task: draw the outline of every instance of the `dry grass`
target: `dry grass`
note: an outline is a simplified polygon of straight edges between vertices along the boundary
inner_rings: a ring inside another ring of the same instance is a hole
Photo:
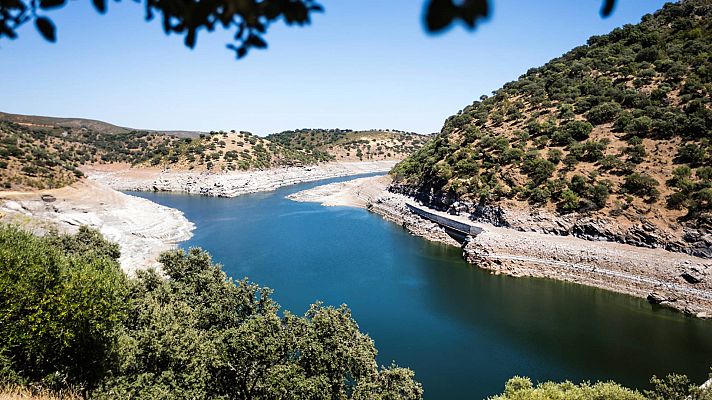
[[[0,400],[24,400],[28,399],[35,400],[81,400],[82,398],[80,395],[73,391],[66,391],[52,392],[45,390],[36,390],[20,387],[5,387],[0,389]]]

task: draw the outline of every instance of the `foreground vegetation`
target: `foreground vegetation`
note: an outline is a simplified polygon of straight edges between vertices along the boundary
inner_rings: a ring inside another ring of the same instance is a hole
[[[117,263],[118,247],[94,231],[82,227],[76,236],[51,234],[40,238],[10,226],[0,226],[0,377],[4,385],[43,387],[58,390],[70,387],[90,398],[205,399],[209,398],[352,399],[419,399],[423,392],[412,371],[394,366],[379,368],[374,360],[377,352],[371,339],[361,332],[346,306],[335,308],[314,304],[303,317],[280,311],[269,290],[244,280],[236,282],[226,278],[219,266],[212,263],[208,254],[198,249],[165,253],[160,260],[166,277],[155,271],[140,271],[134,279],[126,277]]]
[[[281,310],[271,298],[271,291],[246,280],[233,281],[200,249],[169,251],[160,258],[165,275],[153,270],[137,272],[135,277],[128,278],[118,266],[119,248],[95,231],[82,227],[75,236],[52,234],[38,237],[12,226],[0,224],[0,397],[12,399],[34,393],[36,398],[159,399],[421,399],[423,391],[411,370],[394,366],[378,368],[375,358],[377,353],[372,340],[360,331],[346,306],[334,308],[315,303],[302,318]],[[686,400],[710,400],[710,391],[700,391],[683,376],[675,375],[662,379],[653,378],[653,390],[642,393],[609,382],[583,385],[546,383],[535,386],[527,378],[514,378],[506,384],[504,393],[494,399],[615,399]]]
[[[606,35],[591,37],[588,42],[539,68],[533,68],[516,80],[474,103],[448,119],[438,137],[400,164],[393,172],[401,183],[421,193],[439,193],[450,198],[492,205],[510,201],[522,207],[544,207],[560,213],[586,212],[638,218],[649,213],[661,213],[695,225],[711,226],[712,196],[712,62],[709,55],[712,51],[712,3],[708,0],[684,0],[678,3],[669,3],[653,15],[644,16],[641,23],[618,28]]]

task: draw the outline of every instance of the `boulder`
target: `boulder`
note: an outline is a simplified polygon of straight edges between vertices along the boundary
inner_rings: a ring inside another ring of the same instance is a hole
[[[690,270],[683,272],[680,276],[684,279],[689,283],[693,284],[700,283],[704,279],[704,275],[698,270],[694,269],[690,269]]]
[[[658,305],[666,303],[674,302],[678,299],[673,298],[669,298],[663,295],[656,292],[653,292],[647,296],[647,299],[649,303]]]

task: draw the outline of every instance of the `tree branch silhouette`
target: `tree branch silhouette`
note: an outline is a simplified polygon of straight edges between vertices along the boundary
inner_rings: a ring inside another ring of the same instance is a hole
[[[263,49],[268,45],[264,38],[270,25],[279,20],[283,20],[286,24],[303,26],[310,23],[312,14],[323,11],[323,7],[315,0],[134,0],[145,4],[145,20],[150,21],[156,18],[160,19],[165,33],[183,35],[185,45],[191,49],[196,45],[198,32],[202,30],[211,32],[219,27],[234,31],[234,41],[226,46],[240,58],[244,57],[252,48]],[[45,15],[46,12],[65,6],[69,0],[0,0],[0,39],[5,38],[14,39],[18,37],[17,30],[26,23],[33,22],[42,37],[48,41],[53,42],[57,40],[57,30],[51,19]],[[490,0],[426,0],[424,16],[425,29],[432,33],[441,31],[460,21],[470,30],[476,28],[478,22],[490,15]],[[605,0],[600,13],[605,17],[612,13],[616,0]],[[107,12],[107,0],[92,0],[93,7],[102,14]]]

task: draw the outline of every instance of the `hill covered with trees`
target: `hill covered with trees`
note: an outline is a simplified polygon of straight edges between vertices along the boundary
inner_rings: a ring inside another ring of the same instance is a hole
[[[441,207],[462,206],[475,215],[503,225],[516,225],[506,217],[506,211],[522,211],[519,215],[544,213],[561,217],[560,227],[547,226],[546,230],[592,238],[603,238],[686,251],[711,257],[709,233],[712,227],[712,63],[712,2],[708,0],[684,0],[678,3],[669,3],[653,15],[645,15],[639,24],[620,27],[605,35],[591,37],[588,42],[504,85],[490,96],[484,96],[446,120],[440,134],[393,170],[399,189]],[[518,226],[523,229],[536,229],[534,218]]]
[[[308,165],[329,161],[401,160],[420,147],[427,140],[428,136],[392,131],[357,132],[336,130],[303,130],[270,135],[266,138],[242,131],[224,131],[204,133],[176,131],[164,132],[137,130],[120,127],[99,121],[81,119],[28,116],[0,113],[0,189],[56,188],[70,184],[83,176],[79,168],[84,165],[120,163],[138,168],[149,167],[218,172],[261,169],[275,167]]]
[[[376,130],[358,131],[335,129],[301,129],[268,135],[267,139],[291,149],[306,151],[323,155],[331,160],[340,161],[395,160],[403,159],[421,147],[429,140],[430,136],[407,132],[392,130]]]

